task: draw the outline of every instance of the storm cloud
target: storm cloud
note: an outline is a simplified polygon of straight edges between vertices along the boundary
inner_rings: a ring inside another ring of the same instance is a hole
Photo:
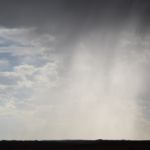
[[[37,0],[33,0],[27,1],[23,0],[1,1],[0,2],[0,104],[0,139],[94,139],[98,138],[105,139],[149,139],[150,123],[150,111],[149,93],[150,81],[149,77],[150,57],[150,27],[150,2],[138,0]]]

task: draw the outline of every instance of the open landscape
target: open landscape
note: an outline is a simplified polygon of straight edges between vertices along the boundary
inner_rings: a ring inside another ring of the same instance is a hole
[[[150,141],[135,141],[117,140],[62,140],[58,141],[0,141],[0,149],[6,150],[4,149],[15,150],[113,150],[111,149],[120,150],[150,150]]]

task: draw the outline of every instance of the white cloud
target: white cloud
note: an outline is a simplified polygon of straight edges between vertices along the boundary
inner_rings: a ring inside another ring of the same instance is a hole
[[[34,28],[24,29],[26,28],[18,28],[12,29],[1,27],[0,30],[1,45],[0,46],[0,52],[8,52],[15,56],[25,56],[23,57],[29,56],[40,55],[40,56],[44,55],[44,52],[48,50],[49,51],[54,48],[50,45],[55,42],[55,37],[49,34],[45,34],[37,35],[36,33],[36,29]]]
[[[0,68],[6,67],[9,66],[9,61],[7,60],[0,60]]]
[[[9,65],[9,69],[0,72],[0,119],[6,124],[11,123],[11,126],[5,127],[4,125],[0,125],[1,138],[11,139],[41,139],[46,138],[50,139],[73,138],[125,138],[138,139],[139,137],[137,131],[144,127],[138,126],[136,124],[145,124],[148,130],[149,123],[146,119],[138,119],[144,116],[137,101],[138,95],[145,84],[143,77],[144,74],[143,67],[148,63],[149,53],[145,48],[142,54],[142,59],[139,61],[141,55],[137,46],[137,42],[131,42],[134,38],[123,33],[118,36],[122,39],[117,39],[115,44],[109,39],[111,45],[105,45],[108,43],[94,43],[95,40],[90,37],[83,38],[82,41],[73,47],[72,60],[68,61],[70,64],[64,64],[63,59],[68,57],[62,58],[55,50],[54,44],[57,39],[53,36],[46,33],[40,35],[36,33],[36,29],[16,29],[0,28],[0,36],[3,40],[0,47],[0,53],[6,52],[12,55],[9,56],[4,55],[1,61],[2,66]],[[16,127],[19,127],[18,131]]]
[[[36,132],[40,127],[43,128],[42,122],[42,118],[37,118],[36,114],[40,115],[40,110],[44,111],[44,110],[52,107],[50,102],[45,104],[42,102],[43,98],[41,95],[47,88],[51,91],[51,88],[55,87],[58,79],[57,70],[58,72],[59,59],[50,52],[53,48],[52,43],[55,42],[55,38],[48,34],[36,35],[35,29],[24,29],[22,28],[18,29],[0,28],[0,36],[1,40],[0,47],[0,53],[2,54],[7,52],[10,56],[4,55],[1,56],[0,64],[3,68],[9,65],[9,61],[13,62],[9,67],[6,72],[2,70],[0,73],[0,118],[8,118],[6,119],[2,119],[6,124],[10,122],[13,127],[2,127],[4,131],[8,130],[11,134],[20,123],[23,128],[15,133],[13,133],[13,137],[9,134],[2,132],[1,139],[5,138],[9,139],[18,137],[22,139],[26,138],[27,139],[34,136],[35,138],[34,127]],[[41,104],[43,104],[43,109],[38,105],[39,109],[37,111],[36,97]],[[19,61],[16,63],[14,63],[15,60],[11,56],[14,56]],[[21,137],[21,133],[25,134]],[[31,130],[31,135],[29,134]]]

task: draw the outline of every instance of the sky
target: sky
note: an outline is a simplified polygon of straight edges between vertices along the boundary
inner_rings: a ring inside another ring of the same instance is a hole
[[[150,80],[149,76],[150,60],[150,1],[146,0],[45,0],[1,0],[0,3],[0,140],[38,140],[73,139],[115,139],[150,140]]]

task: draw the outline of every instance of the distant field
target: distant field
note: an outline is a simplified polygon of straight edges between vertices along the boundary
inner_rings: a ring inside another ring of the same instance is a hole
[[[111,149],[120,150],[150,150],[150,141],[126,141],[122,140],[118,141],[104,140],[82,140],[64,140],[60,141],[0,141],[0,149],[3,150],[7,149],[8,150],[113,150]]]

